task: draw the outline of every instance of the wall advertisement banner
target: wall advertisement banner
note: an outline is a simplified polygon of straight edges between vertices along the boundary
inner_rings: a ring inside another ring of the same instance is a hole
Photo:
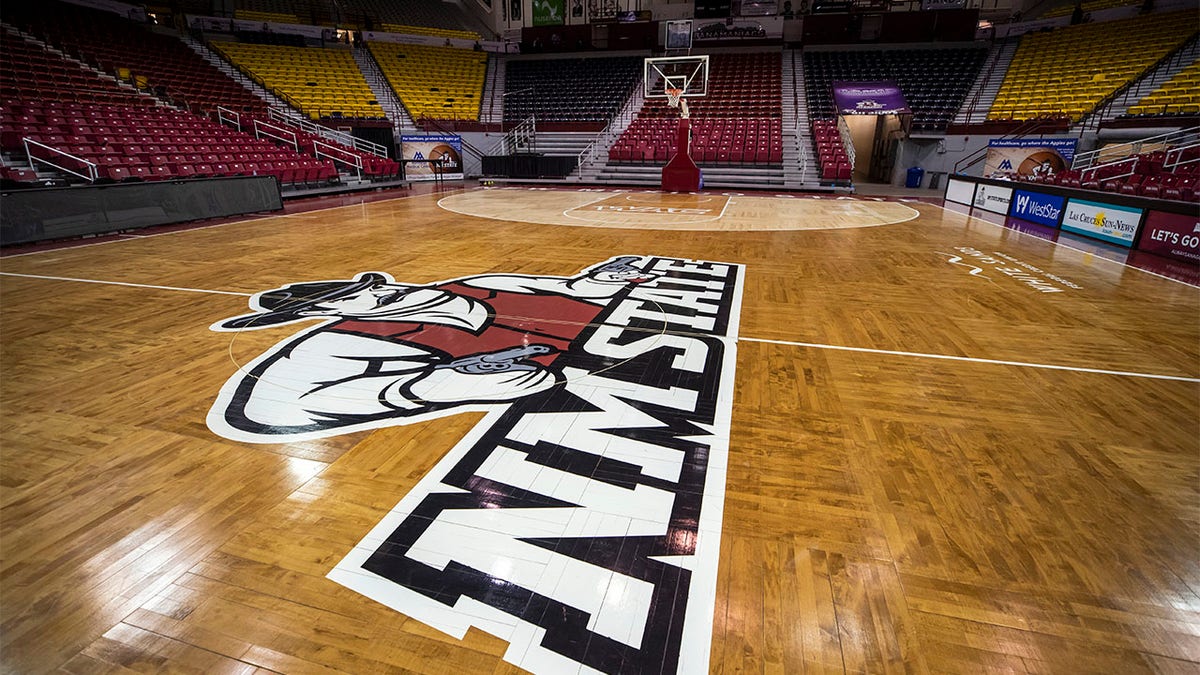
[[[1014,188],[984,184],[979,184],[976,189],[973,203],[974,207],[1002,215],[1008,214]]]
[[[1059,196],[1024,191],[1019,189],[1014,191],[1011,204],[1011,215],[1023,220],[1051,227],[1058,227],[1065,199]]]
[[[414,181],[431,181],[439,178],[447,180],[460,180],[464,178],[462,159],[462,143],[461,136],[454,134],[424,134],[420,135],[402,135],[402,156],[406,179]]]
[[[945,199],[949,201],[970,205],[974,196],[976,184],[972,182],[950,179],[947,184]]]
[[[565,18],[565,0],[532,0],[533,26],[548,26],[563,25]]]
[[[1061,229],[1096,238],[1123,246],[1132,247],[1143,212],[1142,209],[1074,199],[1070,199],[1065,207]]]
[[[1150,210],[1147,215],[1145,225],[1138,244],[1139,249],[1155,253],[1163,256],[1200,264],[1200,219],[1194,214],[1181,214]]]
[[[1077,139],[1042,139],[993,139],[989,141],[987,155],[985,159],[984,177],[995,178],[1003,178],[1015,175],[1035,176],[1059,173],[1069,168],[1075,152]]]
[[[911,112],[899,86],[890,81],[850,82],[834,81],[832,85],[833,98],[839,114],[878,115],[906,113]]]

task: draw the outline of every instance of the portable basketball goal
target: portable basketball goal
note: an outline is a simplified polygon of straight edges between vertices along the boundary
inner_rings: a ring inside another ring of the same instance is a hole
[[[664,99],[669,107],[679,109],[680,115],[677,131],[676,151],[662,171],[662,188],[667,191],[688,192],[699,190],[702,186],[702,174],[691,155],[690,147],[691,133],[687,99],[706,96],[709,67],[709,56],[703,55],[647,58],[644,67],[644,90],[646,99]]]

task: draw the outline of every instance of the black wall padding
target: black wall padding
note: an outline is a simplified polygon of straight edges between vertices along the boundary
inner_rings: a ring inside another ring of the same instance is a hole
[[[6,245],[72,237],[204,219],[283,209],[277,180],[269,175],[207,179],[127,183],[54,189],[14,190],[0,194],[0,245]]]

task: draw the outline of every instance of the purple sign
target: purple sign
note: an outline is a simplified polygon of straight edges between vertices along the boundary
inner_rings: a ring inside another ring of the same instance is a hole
[[[907,113],[911,112],[898,85],[890,81],[873,81],[869,82],[832,82],[834,101],[839,114],[877,115]]]

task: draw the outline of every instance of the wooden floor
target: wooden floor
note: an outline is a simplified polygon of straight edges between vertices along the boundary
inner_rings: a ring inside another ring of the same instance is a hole
[[[476,410],[403,425],[278,443],[237,442],[211,432],[205,418],[227,378],[304,324],[230,333],[209,326],[248,312],[249,295],[299,281],[349,279],[364,271],[389,272],[399,282],[424,283],[489,273],[570,276],[617,255],[665,256],[742,264],[745,271],[707,671],[715,673],[1198,673],[1200,663],[1200,289],[924,203],[720,196],[721,213],[702,213],[712,204],[643,194],[632,201],[659,229],[639,229],[622,193],[454,189],[394,199],[15,256],[0,259],[0,495],[0,658],[4,672],[323,672],[522,673],[505,659],[506,642],[473,627],[460,640],[325,577],[481,418]]]

